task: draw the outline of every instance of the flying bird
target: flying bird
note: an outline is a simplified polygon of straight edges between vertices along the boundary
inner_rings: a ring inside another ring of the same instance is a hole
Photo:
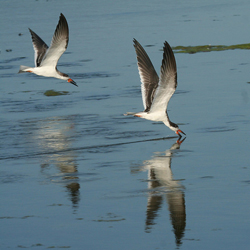
[[[163,49],[164,50],[162,64],[160,72],[160,78],[159,78],[149,57],[146,52],[138,41],[135,38],[133,41],[137,57],[137,61],[140,78],[142,84],[141,85],[142,98],[144,107],[144,111],[137,113],[128,112],[124,115],[132,115],[153,121],[161,121],[168,127],[181,137],[182,135],[179,133],[186,135],[183,131],[179,129],[178,125],[170,121],[167,111],[167,107],[170,99],[174,93],[176,89],[177,85],[177,69],[174,54],[169,44],[165,41]]]
[[[50,47],[48,47],[46,43],[34,32],[30,28],[29,30],[31,34],[32,38],[33,46],[35,53],[35,66],[34,68],[26,66],[21,65],[18,73],[28,72],[47,77],[52,77],[60,79],[65,80],[74,85],[77,86],[76,82],[71,79],[67,74],[60,72],[57,68],[57,64],[59,59],[65,51],[68,45],[69,35],[69,30],[67,21],[64,15],[61,13],[58,23],[51,42]]]

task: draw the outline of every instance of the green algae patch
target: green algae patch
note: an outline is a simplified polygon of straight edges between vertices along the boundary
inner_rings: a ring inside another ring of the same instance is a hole
[[[221,51],[228,50],[240,49],[249,50],[250,48],[250,43],[246,43],[248,44],[228,45],[230,46],[222,45],[209,45],[191,46],[180,46],[172,47],[173,51],[176,53],[186,53],[193,54],[201,52]]]
[[[56,96],[67,95],[70,93],[67,91],[60,91],[48,90],[44,92],[44,95],[47,96]]]

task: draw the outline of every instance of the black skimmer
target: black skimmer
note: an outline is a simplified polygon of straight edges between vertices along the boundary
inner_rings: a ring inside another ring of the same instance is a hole
[[[69,35],[69,30],[67,21],[64,15],[61,13],[59,21],[55,31],[49,48],[46,43],[34,32],[30,28],[29,30],[31,34],[32,38],[33,46],[35,53],[35,66],[34,68],[21,65],[18,73],[28,72],[47,77],[52,77],[60,79],[65,80],[77,86],[77,85],[68,75],[57,70],[57,65],[58,61],[61,56],[65,51],[68,45]]]
[[[161,121],[172,130],[181,137],[182,135],[179,133],[186,135],[183,131],[179,129],[178,125],[170,121],[167,111],[167,107],[170,99],[174,93],[176,89],[177,85],[177,72],[176,63],[175,59],[174,54],[169,44],[165,41],[163,50],[164,50],[162,63],[160,75],[160,79],[158,76],[151,61],[146,52],[138,41],[135,39],[133,39],[134,45],[137,56],[138,66],[141,83],[142,101],[143,99],[144,110],[143,112],[135,113],[129,112],[125,115],[132,115],[153,121]]]

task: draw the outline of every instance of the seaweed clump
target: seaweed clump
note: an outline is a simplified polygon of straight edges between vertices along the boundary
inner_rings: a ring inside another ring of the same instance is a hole
[[[58,96],[63,95],[67,95],[70,93],[67,91],[58,91],[52,90],[48,90],[44,92],[44,95],[47,96]]]
[[[191,46],[180,46],[172,47],[173,51],[176,53],[186,53],[193,54],[201,52],[221,51],[227,50],[242,49],[249,50],[250,48],[250,43],[246,43],[248,44],[228,45],[230,46],[222,45],[209,45]]]

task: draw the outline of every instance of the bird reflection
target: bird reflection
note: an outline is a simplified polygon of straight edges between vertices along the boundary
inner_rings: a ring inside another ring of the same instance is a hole
[[[179,149],[181,144],[185,139],[179,140],[173,144],[171,148],[165,151],[164,154],[154,156],[153,159],[144,162],[144,169],[148,170],[148,177],[149,181],[148,188],[150,192],[149,193],[146,216],[145,229],[146,233],[150,233],[152,226],[157,223],[154,222],[161,207],[165,196],[167,201],[174,233],[176,241],[176,246],[179,247],[182,243],[181,239],[183,238],[186,225],[186,219],[185,200],[184,196],[183,187],[178,180],[174,180],[171,168],[171,163],[174,152]]]
[[[74,151],[70,150],[71,148],[72,138],[74,138],[74,132],[75,134],[74,126],[70,119],[63,119],[59,117],[53,117],[53,118],[42,120],[36,123],[37,128],[35,130],[33,137],[38,143],[39,148],[45,153],[42,154],[43,160],[41,167],[42,173],[47,174],[48,178],[55,182],[63,183],[69,193],[70,199],[74,208],[77,208],[79,203],[80,197],[79,188],[80,190],[79,178],[77,175],[78,171],[77,169],[76,156]],[[61,172],[56,174],[48,174],[51,165],[54,165]]]

